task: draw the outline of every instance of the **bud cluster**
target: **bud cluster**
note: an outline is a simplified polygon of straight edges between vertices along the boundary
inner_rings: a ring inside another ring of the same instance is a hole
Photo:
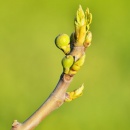
[[[90,25],[92,21],[92,14],[90,13],[88,7],[85,12],[85,14],[81,6],[79,6],[79,10],[78,8],[75,20],[75,32],[72,33],[71,36],[69,36],[66,34],[61,34],[57,36],[55,40],[55,44],[58,48],[64,52],[65,56],[62,60],[63,72],[66,74],[71,75],[75,75],[77,72],[81,67],[84,63],[85,59],[85,53],[80,51],[75,51],[73,50],[77,47],[83,47],[85,52],[87,46],[88,48],[91,44],[92,38],[92,33],[89,31]],[[78,54],[78,59],[77,57]]]

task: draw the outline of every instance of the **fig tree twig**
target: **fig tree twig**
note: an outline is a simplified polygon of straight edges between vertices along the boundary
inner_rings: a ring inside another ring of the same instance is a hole
[[[77,14],[75,20],[75,31],[71,34],[70,38],[67,34],[61,34],[56,37],[55,42],[56,46],[64,52],[65,56],[62,60],[63,71],[58,82],[58,83],[53,91],[47,99],[31,116],[26,120],[22,123],[20,123],[16,120],[13,122],[11,130],[32,130],[49,114],[53,111],[58,108],[65,102],[69,102],[78,97],[82,94],[83,89],[83,85],[78,89],[75,90],[71,92],[66,92],[74,76],[78,71],[84,63],[85,57],[85,51],[88,46],[90,46],[92,38],[92,34],[89,30],[90,25],[92,20],[92,16],[88,9],[87,8],[85,14],[80,5],[78,11],[77,9]]]

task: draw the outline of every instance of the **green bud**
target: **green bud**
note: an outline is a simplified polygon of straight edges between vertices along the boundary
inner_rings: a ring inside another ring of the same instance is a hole
[[[74,98],[76,98],[82,95],[84,87],[84,84],[82,84],[81,87],[75,90],[74,91]]]
[[[70,37],[66,34],[61,34],[57,36],[55,40],[55,42],[56,46],[60,49],[66,54],[68,54],[70,51]]]
[[[83,26],[85,23],[85,15],[83,10],[80,4],[79,7],[77,11],[76,17],[75,24],[79,26]]]
[[[62,60],[62,64],[64,71],[65,74],[68,74],[71,66],[73,65],[74,61],[74,59],[72,55],[69,55],[65,56]]]
[[[77,46],[82,46],[85,39],[86,31],[86,23],[85,14],[80,4],[78,11],[77,9],[77,14],[75,20],[75,35],[76,41],[74,45]]]
[[[71,70],[76,71],[78,71],[83,64],[84,64],[85,58],[85,53],[81,58],[76,61],[71,68]]]
[[[89,10],[89,8],[87,8],[85,13],[86,25],[86,30],[88,31],[90,27],[90,25],[92,21],[92,15]]]
[[[72,91],[73,92],[68,92],[66,93],[65,102],[69,102],[79,97],[83,94],[84,84],[83,86],[83,83],[81,87],[77,89]]]
[[[89,8],[86,9],[85,14],[81,6],[79,6],[79,9],[78,9],[75,21],[75,35],[76,41],[74,45],[77,46],[82,46],[85,40],[86,34],[88,31],[90,27],[90,25],[92,21],[92,15],[89,10]]]
[[[92,34],[89,30],[86,35],[86,37],[84,43],[84,47],[86,47],[86,48],[90,46],[91,44],[92,38]]]

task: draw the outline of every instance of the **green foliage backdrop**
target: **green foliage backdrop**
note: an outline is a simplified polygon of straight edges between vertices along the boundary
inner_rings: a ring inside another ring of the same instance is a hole
[[[93,34],[93,43],[87,51],[85,64],[75,77],[69,89],[72,90],[79,87],[83,82],[85,85],[84,95],[70,103],[66,103],[59,109],[55,111],[44,120],[35,130],[50,130],[54,129],[59,130],[117,130],[126,130],[130,129],[130,68],[130,38],[129,34],[130,24],[130,13],[129,6],[130,2],[127,0],[111,0],[107,1],[99,0],[67,0],[63,1],[57,0],[53,1],[41,0],[14,0],[13,1],[5,0],[0,2],[0,130],[9,130],[13,121],[15,119],[21,122],[23,121],[37,109],[48,96],[55,86],[58,80],[62,70],[62,67],[60,62],[64,54],[54,46],[54,38],[60,33],[64,33],[71,34],[74,28],[73,25],[73,19],[80,3],[84,9],[89,8],[93,15],[93,21],[90,29]]]

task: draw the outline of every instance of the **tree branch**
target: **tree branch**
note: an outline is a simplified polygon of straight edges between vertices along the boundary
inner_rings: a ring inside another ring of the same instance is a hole
[[[85,59],[85,51],[87,47],[91,44],[92,36],[91,32],[87,30],[89,30],[89,26],[92,20],[92,16],[88,9],[87,9],[85,13],[83,11],[81,6],[79,6],[79,7],[75,21],[75,31],[76,32],[72,33],[71,37],[65,34],[58,35],[58,36],[55,41],[56,46],[64,52],[66,56],[64,57],[62,61],[63,71],[58,82],[58,83],[53,91],[47,99],[29,118],[22,123],[19,123],[16,119],[12,125],[12,129],[10,130],[32,130],[48,115],[53,111],[58,108],[65,102],[71,101],[76,98],[80,96],[82,93],[83,87],[80,88],[71,92],[66,92],[75,74],[76,74],[83,64]]]
[[[30,117],[24,122],[22,124],[15,121],[15,122],[12,126],[12,130],[33,130],[44,118],[54,110],[61,106],[64,102],[65,98],[65,94],[67,89],[73,78],[74,77],[67,76],[69,75],[62,74],[56,87],[49,97],[48,98],[38,110]]]

